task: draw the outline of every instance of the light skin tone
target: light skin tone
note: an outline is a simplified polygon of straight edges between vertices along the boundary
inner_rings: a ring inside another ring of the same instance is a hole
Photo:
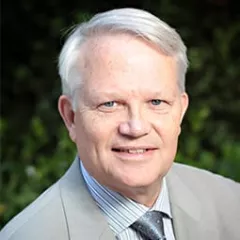
[[[178,85],[177,64],[173,57],[164,55],[158,48],[142,40],[128,34],[119,34],[115,35],[104,35],[92,38],[83,44],[81,51],[83,57],[79,61],[78,67],[81,71],[81,76],[84,83],[77,93],[77,109],[73,110],[70,97],[63,95],[59,98],[59,110],[72,139],[76,144],[80,158],[88,172],[100,183],[139,203],[149,207],[153,205],[160,191],[162,179],[166,174],[171,166],[176,154],[179,135],[181,131],[181,123],[188,105],[188,95],[179,90]]]

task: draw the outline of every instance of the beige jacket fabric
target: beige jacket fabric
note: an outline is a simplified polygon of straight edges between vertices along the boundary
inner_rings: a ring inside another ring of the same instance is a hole
[[[93,240],[97,239],[106,240],[114,240],[114,236],[102,214],[89,193],[79,170],[79,162],[76,158],[72,165],[63,177],[41,195],[31,204],[7,224],[0,233],[0,240]],[[173,225],[176,240],[240,240],[240,184],[209,172],[184,165],[174,163],[167,176],[167,182],[173,219]]]

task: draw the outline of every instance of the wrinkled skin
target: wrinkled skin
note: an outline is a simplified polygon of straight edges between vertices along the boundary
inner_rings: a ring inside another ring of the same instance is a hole
[[[67,96],[61,96],[59,100],[59,110],[65,122],[71,138],[76,144],[80,158],[88,172],[99,182],[120,193],[134,200],[147,206],[151,206],[160,192],[161,179],[166,175],[174,160],[177,151],[178,139],[181,129],[180,125],[188,105],[188,98],[186,93],[182,93],[178,87],[178,72],[175,58],[165,55],[155,47],[142,40],[126,34],[117,35],[105,35],[93,38],[84,43],[82,47],[83,54],[79,61],[79,67],[84,84],[77,96],[77,110],[73,111],[70,100]]]

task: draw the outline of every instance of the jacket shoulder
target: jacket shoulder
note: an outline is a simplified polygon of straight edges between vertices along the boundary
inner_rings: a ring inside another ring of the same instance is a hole
[[[17,215],[4,227],[0,233],[0,239],[5,240],[29,240],[31,239],[40,240],[60,239],[58,240],[68,239],[66,221],[65,223],[64,209],[61,200],[61,194],[59,188],[59,181],[49,188],[44,192],[34,201],[21,212]]]
[[[238,213],[240,217],[240,184],[230,179],[217,174],[213,173],[209,171],[186,165],[177,163],[174,163],[170,171],[180,179],[187,188],[196,196],[199,201],[203,203],[210,204],[215,210],[221,218],[229,217],[229,220]]]
[[[191,186],[191,185],[195,186],[197,185],[195,184],[204,186],[205,184],[204,189],[214,187],[223,187],[229,188],[235,190],[239,190],[235,193],[240,197],[240,184],[237,182],[231,179],[214,173],[207,170],[202,169],[187,165],[178,163],[174,163],[171,170],[176,174],[180,175],[182,180],[186,182]]]
[[[167,183],[169,188],[170,198],[172,205],[172,209],[179,214],[179,209],[187,215],[183,216],[190,216],[194,221],[196,228],[201,229],[201,232],[207,235],[203,239],[239,239],[240,207],[240,184],[232,180],[205,170],[181,164],[174,163],[167,176]],[[181,226],[184,220],[180,218],[180,222],[177,223]],[[179,215],[175,215],[175,221],[177,222]]]

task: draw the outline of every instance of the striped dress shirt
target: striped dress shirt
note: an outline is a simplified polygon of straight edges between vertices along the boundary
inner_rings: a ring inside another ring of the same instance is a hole
[[[165,235],[168,240],[175,240],[173,230],[172,222],[172,218],[167,187],[165,179],[163,181],[161,191],[153,207],[149,208],[143,205],[137,203],[132,200],[121,195],[100,184],[91,176],[89,174],[81,162],[80,166],[80,170],[82,174],[90,193],[105,216],[109,226],[115,235],[116,239],[121,240],[143,240],[140,234],[131,229],[130,226],[132,224],[149,210],[157,210],[162,212],[166,214],[166,215],[163,219]]]

